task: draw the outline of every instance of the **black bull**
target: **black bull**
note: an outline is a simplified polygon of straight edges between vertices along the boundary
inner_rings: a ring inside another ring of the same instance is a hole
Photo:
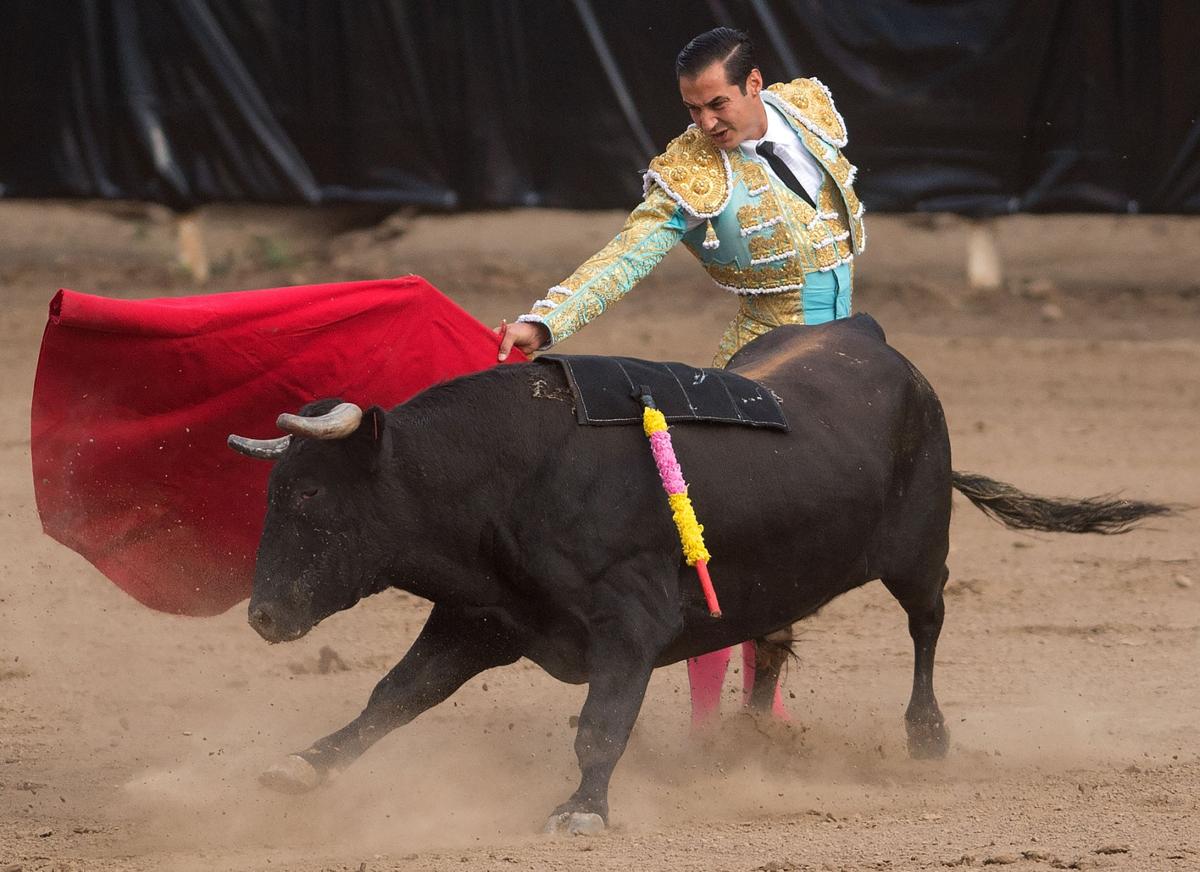
[[[437,386],[389,412],[321,401],[279,421],[293,436],[261,442],[230,438],[243,452],[276,459],[248,614],[253,627],[271,643],[299,638],[324,618],[392,585],[433,601],[430,618],[406,655],[379,683],[358,718],[264,774],[264,781],[283,789],[307,789],[353,761],[378,739],[446,698],[477,673],[527,657],[560,681],[590,684],[574,743],[582,774],[579,787],[551,816],[551,827],[588,831],[608,819],[608,783],[638,714],[652,669],[783,629],[845,592],[879,578],[905,610],[915,648],[914,682],[906,719],[910,752],[921,757],[944,755],[949,739],[932,687],[934,652],[942,624],[952,487],[1010,526],[1057,531],[1115,532],[1168,506],[1108,499],[1064,500],[1034,497],[990,479],[953,472],[943,409],[928,382],[886,340],[874,320],[864,316],[815,327],[781,327],[741,350],[730,367],[774,389],[790,419],[791,432],[702,424],[676,429],[676,450],[703,525],[724,618],[709,617],[693,571],[687,567],[646,439],[638,427],[580,427],[572,413],[567,385],[556,364],[505,366]]]

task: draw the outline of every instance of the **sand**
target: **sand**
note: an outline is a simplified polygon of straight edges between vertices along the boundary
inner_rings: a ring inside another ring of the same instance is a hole
[[[449,701],[384,740],[330,785],[302,797],[267,793],[255,780],[266,764],[347,722],[418,632],[429,606],[399,591],[369,599],[293,644],[266,646],[246,624],[241,607],[213,619],[187,619],[146,611],[76,555],[41,534],[29,475],[28,408],[46,304],[59,286],[131,298],[420,273],[487,323],[514,316],[619,228],[620,214],[515,211],[447,217],[212,206],[199,216],[212,274],[201,285],[175,265],[174,223],[162,209],[131,204],[0,202],[0,392],[7,410],[0,436],[0,870],[603,870],[890,870],[956,867],[1200,869],[1200,758],[1195,720],[1200,701],[1200,515],[1161,519],[1119,538],[1010,533],[956,497],[946,615],[935,680],[953,740],[945,761],[908,760],[902,718],[911,685],[912,653],[903,612],[877,582],[841,598],[801,625],[799,656],[784,678],[792,725],[759,724],[738,712],[733,673],[723,722],[707,738],[689,737],[684,668],[659,669],[611,791],[612,827],[600,837],[546,838],[536,830],[577,781],[571,724],[585,689],[559,684],[526,661],[476,677]],[[1078,496],[1115,491],[1134,498],[1197,504],[1200,492],[1200,219],[1089,216],[1015,217],[993,225],[1007,275],[999,291],[965,289],[966,221],[947,216],[872,216],[870,249],[858,265],[856,310],[872,312],[937,389],[946,407],[957,469],[978,471],[1037,492]],[[625,302],[562,347],[567,352],[628,354],[706,364],[734,304],[677,251]]]

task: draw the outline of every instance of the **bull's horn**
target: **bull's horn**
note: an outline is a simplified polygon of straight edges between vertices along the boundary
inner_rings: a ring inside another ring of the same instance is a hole
[[[326,414],[316,417],[306,417],[285,413],[280,415],[277,420],[277,426],[282,430],[295,435],[302,435],[323,440],[329,440],[345,438],[357,429],[361,421],[363,413],[360,407],[352,403],[342,403]]]
[[[285,436],[272,439],[253,439],[232,434],[226,439],[229,447],[245,455],[259,459],[276,460],[285,452],[291,440],[291,436]]]

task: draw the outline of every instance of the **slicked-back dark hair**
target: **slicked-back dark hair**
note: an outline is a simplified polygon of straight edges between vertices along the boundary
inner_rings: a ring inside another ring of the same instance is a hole
[[[757,65],[754,58],[754,47],[748,35],[743,31],[727,27],[718,27],[693,38],[678,54],[675,66],[677,79],[687,77],[692,79],[715,62],[724,61],[727,84],[738,85],[742,93],[746,93],[746,82],[750,73]]]

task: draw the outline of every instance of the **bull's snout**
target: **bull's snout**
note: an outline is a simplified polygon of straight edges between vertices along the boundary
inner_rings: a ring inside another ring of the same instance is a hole
[[[248,621],[252,628],[265,640],[273,643],[293,640],[299,638],[305,634],[309,628],[300,626],[292,621],[284,620],[279,611],[263,604],[251,604],[248,615]]]

